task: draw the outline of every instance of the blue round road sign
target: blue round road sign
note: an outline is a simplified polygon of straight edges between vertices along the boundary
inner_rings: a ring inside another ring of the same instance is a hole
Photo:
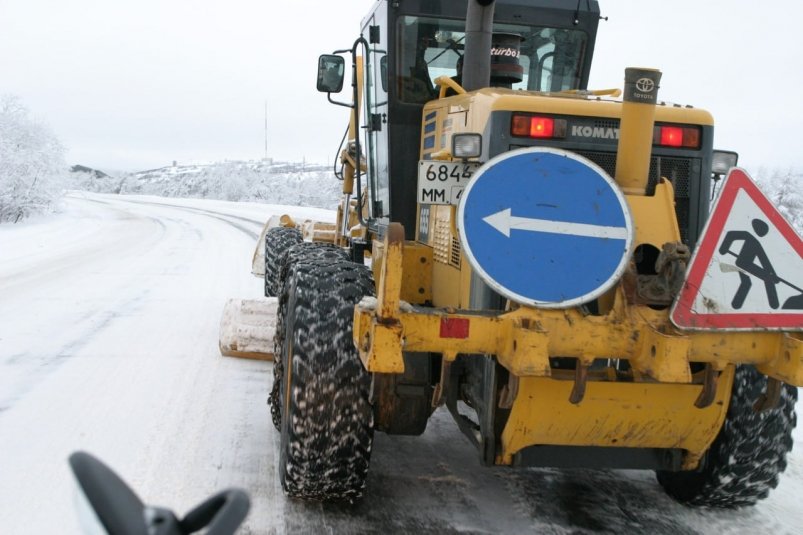
[[[633,238],[632,220],[624,196],[610,177],[595,164],[573,153],[550,148],[529,148],[509,152],[494,158],[481,167],[464,191],[458,213],[461,244],[472,267],[489,286],[502,295],[518,303],[545,308],[569,307],[591,301],[609,289],[621,276],[629,260]]]

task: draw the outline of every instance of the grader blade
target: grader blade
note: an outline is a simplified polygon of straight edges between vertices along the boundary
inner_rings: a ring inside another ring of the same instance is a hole
[[[265,238],[267,233],[270,229],[281,225],[285,222],[293,224],[288,215],[280,216],[273,215],[268,220],[263,227],[256,245],[252,258],[252,274],[257,277],[264,277],[266,268],[265,263]]]
[[[277,299],[273,297],[263,297],[256,299],[243,299],[239,298],[229,299],[224,307],[220,325],[219,346],[222,355],[227,356],[265,360],[273,360],[273,340],[276,322]]]

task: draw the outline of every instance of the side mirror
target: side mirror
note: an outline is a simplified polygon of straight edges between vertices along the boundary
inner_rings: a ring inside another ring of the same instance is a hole
[[[714,150],[712,154],[712,173],[714,180],[718,180],[728,173],[731,168],[736,166],[738,162],[738,153],[732,151]]]
[[[344,80],[345,60],[341,56],[333,55],[320,55],[318,64],[317,87],[318,92],[335,93],[341,92]]]
[[[233,535],[246,517],[251,504],[245,491],[234,488],[220,492],[197,506],[180,520],[168,509],[146,505],[120,477],[100,460],[85,452],[75,452],[68,458],[77,486],[77,502],[83,529],[88,533],[102,533],[136,535],[153,535],[190,534],[203,530],[208,535]]]
[[[147,535],[149,531],[146,515],[146,506],[127,484],[105,464],[86,452],[75,452],[68,458],[77,484],[77,492],[76,496],[79,515],[83,530],[89,533],[121,533],[141,535]],[[166,524],[174,528],[178,522],[175,518],[165,517]]]

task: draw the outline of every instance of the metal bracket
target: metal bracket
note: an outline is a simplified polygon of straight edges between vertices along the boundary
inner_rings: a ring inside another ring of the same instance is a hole
[[[373,26],[369,26],[369,43],[372,44],[380,43],[380,26],[376,25],[371,25]]]
[[[378,132],[382,130],[382,124],[387,122],[386,114],[371,113],[369,117],[370,121],[368,127],[368,132]]]
[[[768,377],[766,388],[764,393],[762,393],[753,406],[754,412],[762,412],[776,408],[779,405],[782,387],[783,383],[779,380],[771,377]]]
[[[702,409],[711,405],[715,399],[719,372],[715,370],[713,365],[710,363],[706,363],[703,388],[695,402],[695,407]]]
[[[499,398],[498,408],[503,409],[511,409],[518,394],[519,386],[519,377],[512,373],[509,373],[508,382],[503,388],[500,394],[500,400]]]
[[[639,275],[637,279],[637,289],[638,295],[645,303],[669,305],[675,300],[683,285],[687,265],[690,258],[690,249],[681,242],[669,242],[663,244],[662,249],[655,263],[656,275]]]
[[[400,223],[391,223],[384,238],[384,258],[381,269],[381,277],[377,290],[377,317],[379,321],[389,323],[389,322],[398,323],[400,308],[400,296],[402,280],[402,271],[404,228]]]
[[[587,384],[588,374],[588,365],[583,363],[578,358],[576,366],[574,386],[573,387],[569,399],[572,404],[578,404],[584,399]]]
[[[432,399],[432,407],[436,408],[440,406],[444,403],[444,393],[448,391],[449,385],[449,376],[451,369],[452,360],[447,360],[445,357],[442,361],[439,381],[435,386]]]

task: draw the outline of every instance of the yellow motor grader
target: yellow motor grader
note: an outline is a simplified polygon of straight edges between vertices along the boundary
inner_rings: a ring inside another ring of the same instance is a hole
[[[713,150],[714,121],[708,111],[659,101],[660,72],[653,69],[626,69],[624,90],[589,91],[587,85],[600,11],[597,3],[562,0],[379,0],[362,23],[362,33],[351,48],[320,57],[317,86],[333,103],[350,107],[351,119],[341,155],[342,201],[335,226],[308,224],[305,230],[288,218],[264,233],[266,293],[278,299],[273,392],[269,401],[281,441],[279,475],[289,496],[320,500],[357,500],[364,492],[374,431],[412,436],[423,433],[434,410],[445,405],[485,465],[655,469],[659,484],[678,501],[694,505],[730,507],[754,504],[776,486],[792,445],[797,389],[803,382],[803,321],[796,292],[803,283],[800,238],[776,215],[750,216],[752,193],[734,193],[733,210],[742,216],[707,224],[712,184],[735,164],[735,154]],[[337,100],[347,72],[345,57],[351,56],[351,94],[346,103]],[[767,219],[772,229],[749,225]],[[686,269],[700,256],[702,268]]]

